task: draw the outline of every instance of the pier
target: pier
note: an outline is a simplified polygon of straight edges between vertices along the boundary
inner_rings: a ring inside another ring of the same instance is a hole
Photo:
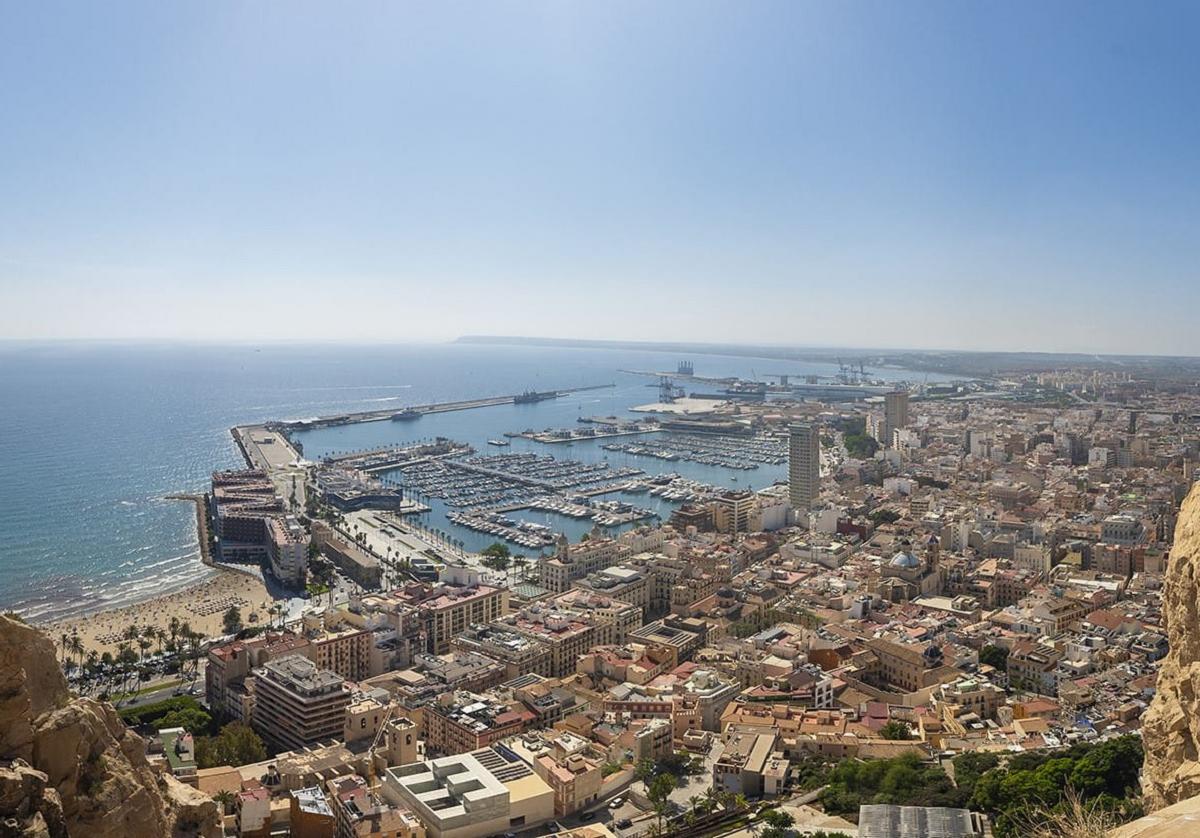
[[[468,444],[447,439],[440,438],[434,442],[413,444],[388,446],[321,458],[324,465],[349,468],[366,473],[384,471],[441,457],[450,457],[473,453],[474,449]]]
[[[419,419],[421,415],[472,409],[516,403],[524,394],[509,395],[422,405],[412,405],[401,410],[391,409],[342,414],[305,420],[282,421],[270,423],[266,428],[285,432],[339,426],[359,423],[390,420],[405,421]],[[615,384],[610,383],[573,388],[550,390],[543,400],[559,398],[576,393],[612,388]]]
[[[542,431],[527,430],[522,432],[508,432],[503,435],[512,438],[521,438],[544,444],[558,444],[599,439],[655,433],[661,430],[657,422],[652,420],[644,421],[610,421],[601,423],[601,420],[580,418],[579,423],[599,424],[599,428],[584,428],[547,429]]]

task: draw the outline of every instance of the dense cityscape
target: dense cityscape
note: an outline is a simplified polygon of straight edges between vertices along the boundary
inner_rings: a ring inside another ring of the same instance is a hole
[[[482,2],[0,0],[0,830],[0,838],[1200,838],[1200,189],[1200,1],[968,0],[494,0]]]
[[[385,836],[448,838],[561,834],[581,838],[704,835],[1021,835],[1077,795],[1102,805],[1115,822],[1136,816],[1141,721],[1167,648],[1160,595],[1178,511],[1198,458],[1200,403],[1193,382],[1101,363],[891,389],[845,366],[838,382],[726,380],[715,394],[686,361],[660,379],[657,402],[571,429],[534,434],[550,449],[561,438],[615,437],[656,459],[714,456],[731,472],[764,461],[786,462],[786,478],[760,490],[732,489],[624,467],[578,464],[556,454],[485,454],[449,438],[305,460],[287,422],[232,429],[248,468],[214,473],[210,492],[195,498],[199,530],[211,565],[277,592],[265,601],[235,595],[191,604],[193,620],[219,620],[209,636],[174,616],[166,626],[150,615],[100,636],[63,623],[51,631],[75,689],[108,698],[147,739],[151,762],[220,802],[228,835]],[[481,551],[421,522],[433,497],[452,500],[448,515],[497,538]],[[408,422],[443,409],[486,410],[490,402],[410,408],[402,415],[340,415],[304,423]],[[595,521],[577,542],[521,519],[534,509]],[[669,518],[603,497],[616,493],[671,497]]]

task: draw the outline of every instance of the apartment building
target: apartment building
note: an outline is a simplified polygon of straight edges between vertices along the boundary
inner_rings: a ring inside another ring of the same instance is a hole
[[[617,565],[592,573],[581,579],[575,580],[573,584],[574,588],[594,595],[605,596],[640,607],[645,612],[650,610],[652,588],[650,577],[639,569],[625,565]]]
[[[524,730],[536,719],[534,714],[518,704],[512,705],[496,701],[484,695],[463,691],[456,691],[442,695],[425,707],[424,722],[426,748],[433,752],[450,755],[478,750]]]
[[[335,821],[335,838],[425,838],[425,829],[414,813],[407,809],[395,806],[370,789],[365,778],[355,774],[326,781],[326,786]]]
[[[324,740],[340,738],[343,732],[346,707],[350,700],[350,693],[345,689],[343,679],[335,673],[318,667],[314,662],[300,655],[292,654],[270,661],[255,670],[255,697],[252,720],[253,726],[270,746],[278,750],[297,750]]]
[[[762,797],[764,788],[764,777],[777,737],[775,733],[732,733],[728,736],[721,753],[713,767],[713,787],[752,799]]]
[[[589,538],[586,542],[572,546],[564,536],[559,540],[556,552],[553,556],[543,558],[540,563],[541,585],[557,594],[567,591],[574,581],[613,565],[632,554],[630,547],[622,542],[603,536]]]
[[[479,584],[464,586],[440,585],[433,596],[421,602],[419,607],[427,634],[427,651],[436,655],[444,654],[450,650],[453,639],[472,625],[489,623],[502,617],[508,610],[508,589]]]
[[[547,645],[531,637],[496,626],[483,624],[469,626],[451,641],[452,650],[481,654],[503,665],[505,670],[503,681],[528,673],[533,673],[547,677],[551,675],[551,651]]]
[[[269,661],[289,654],[298,654],[315,661],[315,649],[307,638],[288,632],[268,632],[255,638],[234,641],[208,650],[205,677],[206,702],[214,715],[235,721],[250,722],[253,706],[253,694],[245,686],[246,679],[256,667],[260,667]]]

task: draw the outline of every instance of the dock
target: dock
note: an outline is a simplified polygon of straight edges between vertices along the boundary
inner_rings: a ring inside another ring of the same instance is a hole
[[[434,442],[388,446],[351,452],[322,458],[323,465],[347,468],[366,473],[390,470],[405,465],[411,465],[442,457],[451,457],[473,453],[474,449],[468,444],[446,439],[440,439]]]
[[[591,428],[577,429],[550,429],[542,431],[527,431],[516,433],[506,433],[505,436],[512,438],[521,438],[544,444],[558,444],[626,436],[641,435],[656,433],[662,430],[655,421],[641,422],[625,422],[620,425],[610,424],[602,425],[600,429]],[[595,420],[585,420],[591,423]]]

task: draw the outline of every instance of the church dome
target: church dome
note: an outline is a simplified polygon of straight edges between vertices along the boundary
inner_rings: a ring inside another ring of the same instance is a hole
[[[910,553],[902,551],[894,556],[889,563],[891,567],[905,569],[915,569],[921,566],[920,560]]]

